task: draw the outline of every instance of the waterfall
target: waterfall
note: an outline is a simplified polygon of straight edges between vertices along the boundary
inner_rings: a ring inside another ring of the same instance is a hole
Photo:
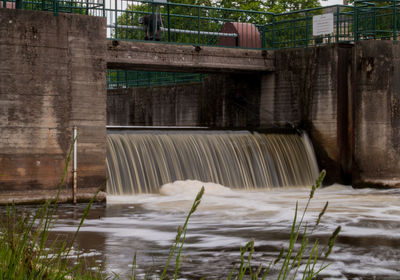
[[[112,195],[127,195],[149,193],[158,193],[161,185],[175,181],[187,179],[218,183],[227,187],[248,189],[287,186],[311,186],[318,175],[318,169],[312,145],[306,134],[301,135],[293,134],[266,134],[243,131],[172,131],[137,131],[133,133],[115,134],[109,134],[107,138],[107,171],[108,175],[107,192]]]

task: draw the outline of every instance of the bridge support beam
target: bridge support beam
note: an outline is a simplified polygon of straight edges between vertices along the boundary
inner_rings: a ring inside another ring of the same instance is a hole
[[[274,70],[274,53],[270,51],[253,50],[213,47],[164,44],[140,42],[109,41],[107,47],[107,67],[111,69],[137,70],[160,71],[191,72],[241,72],[265,72]]]

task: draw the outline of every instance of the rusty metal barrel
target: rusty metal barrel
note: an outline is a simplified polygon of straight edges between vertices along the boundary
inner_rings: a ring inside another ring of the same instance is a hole
[[[261,40],[260,33],[256,26],[250,23],[232,22],[226,22],[222,27],[220,31],[221,35],[219,37],[219,45],[222,46],[230,47],[253,48],[261,48]],[[224,36],[224,34],[237,34],[237,36]]]

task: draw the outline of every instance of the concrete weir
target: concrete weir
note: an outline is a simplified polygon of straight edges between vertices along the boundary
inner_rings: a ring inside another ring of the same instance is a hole
[[[398,76],[400,69],[400,47],[390,41],[365,41],[345,45],[337,44],[299,49],[269,51],[171,45],[139,42],[106,41],[106,22],[105,18],[67,14],[54,15],[48,12],[15,10],[0,8],[0,203],[39,201],[55,193],[60,182],[73,139],[73,126],[78,127],[78,198],[85,200],[105,183],[106,132],[107,116],[110,124],[149,125],[202,125],[220,128],[244,128],[261,129],[291,125],[308,131],[316,151],[320,167],[328,170],[328,182],[339,182],[362,186],[399,186],[400,162],[400,86]],[[106,68],[160,71],[201,72],[210,74],[203,84],[175,86],[173,90],[166,88],[118,90],[118,94],[106,96]],[[63,196],[64,201],[72,199],[72,163],[66,169]]]

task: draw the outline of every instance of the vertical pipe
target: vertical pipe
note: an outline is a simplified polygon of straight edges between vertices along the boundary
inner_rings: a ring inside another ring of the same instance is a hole
[[[73,147],[73,203],[76,204],[77,202],[77,128],[78,127],[74,126],[73,131],[74,142]]]

